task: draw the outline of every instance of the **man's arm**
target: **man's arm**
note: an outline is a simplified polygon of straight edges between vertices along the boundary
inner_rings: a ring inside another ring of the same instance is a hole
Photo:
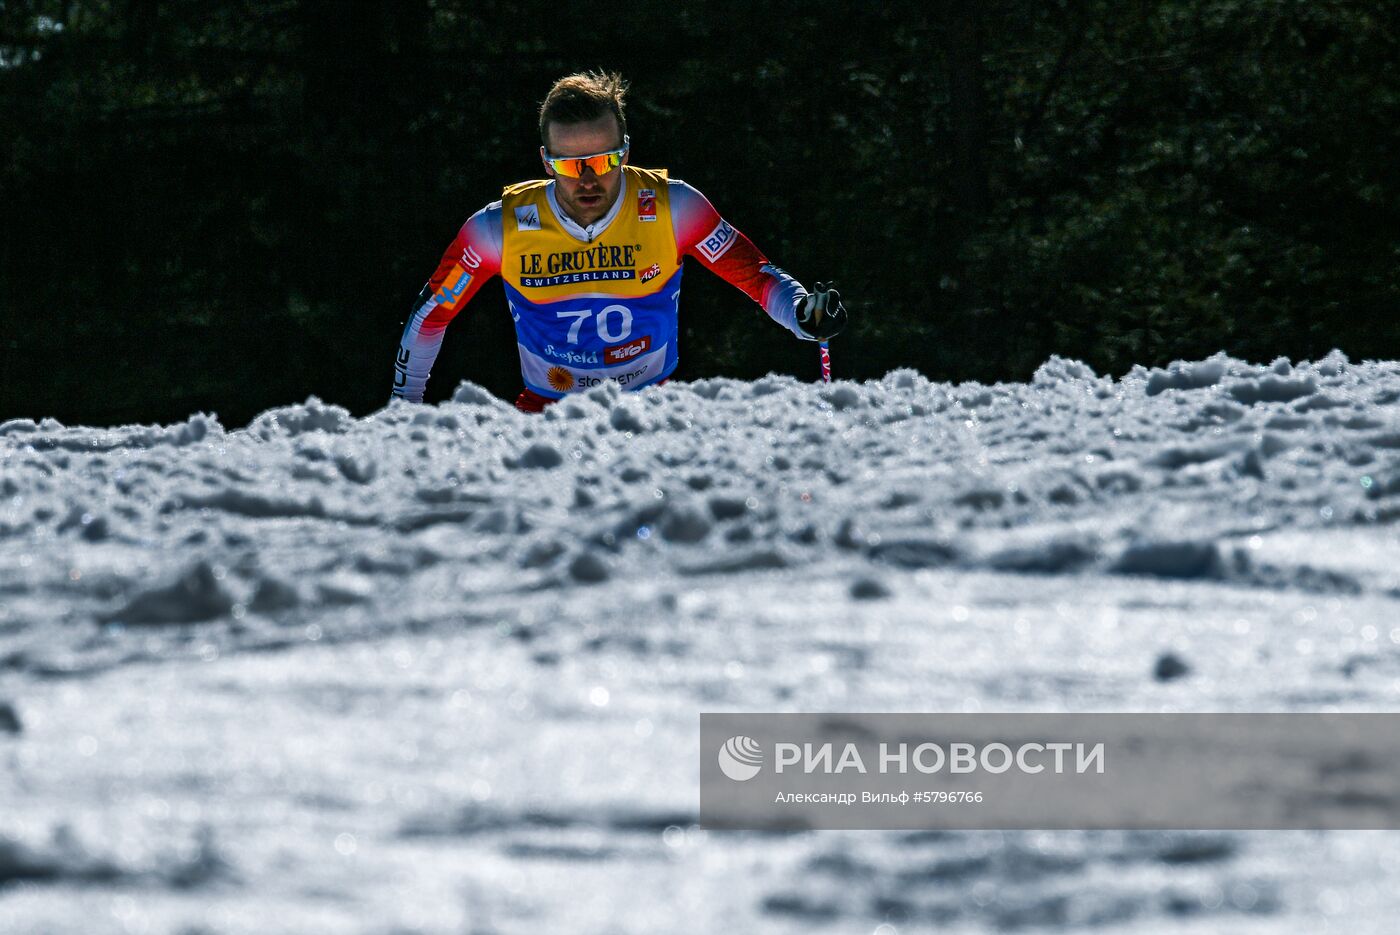
[[[477,212],[465,223],[445,252],[436,270],[420,293],[402,336],[396,358],[393,396],[421,403],[429,375],[439,351],[447,325],[488,279],[500,272],[502,248],[501,206],[498,201]]]
[[[751,297],[774,320],[800,338],[812,339],[799,329],[796,318],[797,303],[807,295],[806,289],[786,272],[771,264],[749,238],[726,222],[703,194],[683,181],[669,180],[670,204],[678,249],[682,255],[694,256],[709,269]]]

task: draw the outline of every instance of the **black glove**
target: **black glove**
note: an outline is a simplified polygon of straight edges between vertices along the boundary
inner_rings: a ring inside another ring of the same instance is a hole
[[[818,281],[814,286],[814,291],[798,301],[795,309],[797,326],[804,336],[814,340],[825,340],[841,332],[846,326],[848,319],[846,310],[840,301],[840,293],[833,288],[834,283],[824,284]]]

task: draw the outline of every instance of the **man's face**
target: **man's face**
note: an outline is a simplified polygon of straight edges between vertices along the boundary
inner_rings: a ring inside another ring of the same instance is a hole
[[[622,170],[614,169],[601,176],[586,167],[580,178],[570,178],[556,174],[546,161],[546,171],[555,181],[557,201],[568,215],[581,225],[587,226],[605,216],[618,197],[622,186]],[[623,142],[621,130],[616,118],[610,113],[590,122],[566,124],[552,123],[547,125],[548,151],[541,146],[541,158],[588,156],[622,148]]]

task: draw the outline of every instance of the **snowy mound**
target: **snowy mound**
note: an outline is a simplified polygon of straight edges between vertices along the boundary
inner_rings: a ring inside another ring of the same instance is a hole
[[[0,795],[0,930],[239,932],[632,932],[1193,931],[1390,931],[1400,844],[1386,835],[1189,833],[709,833],[696,826],[696,724],[699,711],[1395,710],[1400,683],[1400,550],[1392,531],[1400,500],[1400,363],[1352,364],[1336,352],[1317,363],[1253,365],[1221,356],[1107,379],[1078,362],[1051,358],[1027,384],[947,385],[904,370],[865,384],[711,380],[627,394],[602,386],[530,417],[467,383],[439,407],[397,403],[363,419],[315,399],[267,412],[236,432],[203,414],[175,426],[95,429],[16,419],[0,428]]]
[[[1107,379],[1080,363],[1052,358],[1028,384],[939,384],[907,370],[864,384],[813,385],[773,376],[751,383],[715,379],[626,394],[609,384],[550,407],[542,417],[523,414],[465,382],[448,403],[433,407],[397,403],[362,420],[317,400],[266,412],[241,431],[228,431],[204,414],[176,426],[93,429],[17,420],[0,425],[0,568],[10,598],[0,610],[12,653],[23,653],[32,624],[102,622],[114,628],[224,620],[246,634],[354,606],[400,621],[436,617],[490,596],[587,585],[616,578],[657,580],[788,569],[804,575],[839,575],[878,595],[881,569],[962,568],[1038,574],[1099,573],[1227,580],[1247,585],[1356,593],[1400,586],[1389,553],[1333,567],[1317,535],[1390,521],[1400,510],[1400,367],[1393,363],[1351,364],[1337,351],[1318,363],[1252,365],[1223,356]]]

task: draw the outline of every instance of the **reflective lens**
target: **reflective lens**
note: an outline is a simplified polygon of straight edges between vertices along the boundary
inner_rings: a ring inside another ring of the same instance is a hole
[[[624,144],[620,149],[592,155],[566,158],[547,157],[547,162],[556,173],[568,178],[580,178],[586,168],[590,169],[597,175],[602,176],[621,166],[623,157],[629,148],[629,138],[624,135]]]

